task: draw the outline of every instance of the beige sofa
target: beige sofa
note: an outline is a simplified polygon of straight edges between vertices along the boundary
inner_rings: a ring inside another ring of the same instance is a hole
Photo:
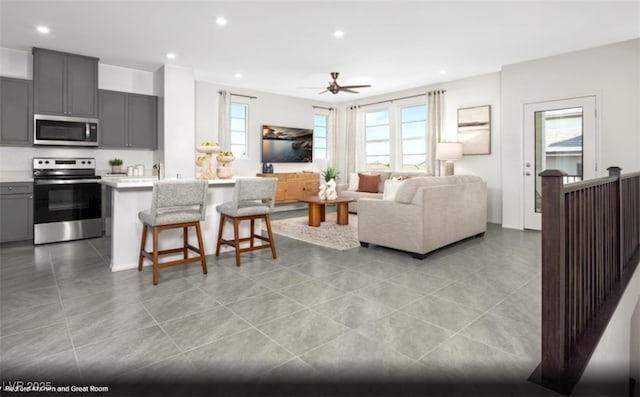
[[[341,184],[337,185],[337,191],[340,198],[350,198],[354,200],[353,202],[349,203],[349,212],[354,213],[358,213],[358,200],[362,198],[379,199],[383,198],[385,183],[388,180],[395,178],[420,177],[428,176],[428,174],[424,172],[390,172],[381,171],[377,172],[363,172],[364,174],[375,175],[380,175],[380,181],[378,187],[378,193],[361,192],[357,191],[357,181],[354,182],[354,186],[350,188],[348,184]],[[357,177],[357,173],[352,173],[350,176],[350,183],[352,178]]]
[[[373,244],[409,252],[415,257],[424,258],[428,252],[469,237],[483,234],[486,230],[487,197],[486,184],[480,177],[468,175],[454,175],[456,176],[411,178],[401,183],[393,200],[361,198],[358,203],[358,237],[363,247]]]

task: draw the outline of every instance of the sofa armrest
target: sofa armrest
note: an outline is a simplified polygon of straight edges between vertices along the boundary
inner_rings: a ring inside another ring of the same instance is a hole
[[[448,244],[486,231],[487,195],[485,182],[477,182],[475,183],[467,183],[427,187],[420,189],[422,204],[424,211],[424,234],[425,238],[424,245],[431,250],[436,249]]]
[[[358,235],[359,241],[421,254],[427,252],[422,249],[423,241],[423,221],[422,208],[416,205],[400,203],[388,200],[363,198],[358,201]]]

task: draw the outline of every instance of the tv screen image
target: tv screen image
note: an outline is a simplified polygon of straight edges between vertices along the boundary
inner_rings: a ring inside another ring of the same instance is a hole
[[[312,162],[313,142],[313,129],[308,129],[263,125],[262,130],[262,162],[267,163],[292,162]]]

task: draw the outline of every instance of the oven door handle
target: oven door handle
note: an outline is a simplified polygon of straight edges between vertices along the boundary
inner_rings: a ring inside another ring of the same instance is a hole
[[[53,179],[51,180],[39,180],[35,181],[36,186],[37,185],[47,185],[70,184],[78,184],[99,183],[101,179],[84,179],[62,180],[57,180]]]

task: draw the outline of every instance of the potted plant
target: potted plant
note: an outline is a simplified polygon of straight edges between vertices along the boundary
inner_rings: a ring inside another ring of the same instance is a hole
[[[112,168],[112,173],[114,174],[118,174],[122,172],[121,167],[123,163],[124,162],[120,159],[116,158],[109,160],[109,163]]]
[[[235,160],[235,157],[232,152],[228,151],[222,151],[217,155],[216,160],[217,158],[218,162],[222,163],[222,166],[227,166],[227,164]]]
[[[325,181],[326,182],[328,182],[333,179],[333,180],[337,180],[338,178],[338,173],[336,168],[331,166],[330,166],[325,169],[326,170],[321,171],[321,174]]]

